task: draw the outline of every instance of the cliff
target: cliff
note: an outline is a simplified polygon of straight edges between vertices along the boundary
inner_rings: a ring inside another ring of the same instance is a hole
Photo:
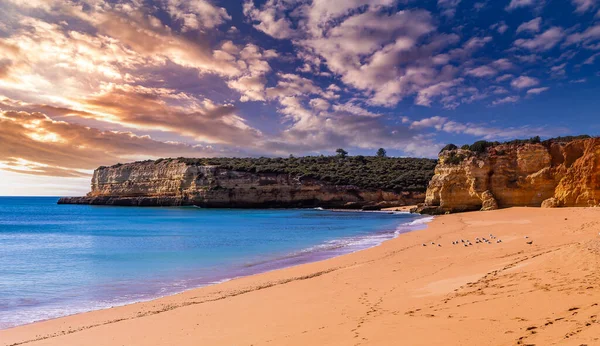
[[[566,142],[553,140],[537,143],[501,144],[483,148],[480,153],[467,149],[444,150],[440,154],[434,175],[427,189],[425,203],[416,210],[425,213],[437,214],[441,213],[492,209],[516,206],[545,207],[600,206],[600,138],[589,138]]]
[[[331,183],[333,182],[314,178],[315,174],[301,174],[282,172],[279,166],[259,165],[262,161],[273,163],[277,159],[230,159],[252,163],[237,169],[224,168],[225,165],[207,165],[203,159],[164,159],[162,160],[131,163],[109,167],[101,167],[95,170],[92,178],[91,191],[84,197],[66,197],[59,200],[58,204],[80,204],[142,206],[166,206],[195,205],[203,207],[229,207],[252,208],[291,207],[368,208],[374,209],[384,206],[399,206],[423,202],[425,197],[426,179],[433,175],[434,160],[427,160],[429,176],[424,178],[421,185],[403,190]],[[337,165],[360,164],[349,159]],[[327,159],[332,170],[338,161]],[[393,161],[385,161],[384,165],[398,164]],[[362,165],[371,165],[372,161],[367,161]],[[290,162],[296,159],[278,159]],[[326,180],[342,179],[334,177]]]

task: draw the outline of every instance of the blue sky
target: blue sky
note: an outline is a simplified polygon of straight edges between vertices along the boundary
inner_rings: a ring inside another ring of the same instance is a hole
[[[403,0],[314,0],[220,1],[216,0],[38,1],[1,0],[0,27],[0,194],[82,194],[88,189],[90,172],[99,165],[169,156],[274,156],[332,154],[339,146],[354,154],[372,154],[381,146],[394,156],[434,157],[445,143],[465,144],[481,139],[496,140],[581,134],[600,135],[600,69],[600,0],[512,0],[490,1],[444,0],[419,1]]]

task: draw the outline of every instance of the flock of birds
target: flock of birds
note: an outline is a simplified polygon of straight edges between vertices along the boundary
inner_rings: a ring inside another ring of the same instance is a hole
[[[495,241],[496,244],[502,243],[502,240],[497,238],[497,237],[492,234],[489,234],[489,239],[484,237],[481,238],[477,237],[475,239],[475,244],[482,244],[484,243],[491,244]],[[461,240],[452,241],[452,245],[461,245],[461,244],[465,247],[473,246],[473,244],[470,240],[466,239],[468,240],[461,239]],[[431,245],[440,247],[443,246],[439,243],[431,242]],[[526,242],[529,245],[533,244],[533,241],[530,240]],[[423,247],[427,246],[427,244],[423,243],[422,245]],[[525,239],[529,239],[529,237],[525,235]]]

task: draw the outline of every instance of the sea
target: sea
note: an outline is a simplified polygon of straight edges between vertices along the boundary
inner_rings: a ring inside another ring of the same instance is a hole
[[[0,329],[67,315],[148,300],[248,275],[325,259],[375,246],[402,233],[425,227],[430,218],[398,212],[359,212],[312,209],[275,209],[253,210],[229,209],[205,209],[194,207],[123,207],[76,205],[57,205],[56,197],[0,197]]]

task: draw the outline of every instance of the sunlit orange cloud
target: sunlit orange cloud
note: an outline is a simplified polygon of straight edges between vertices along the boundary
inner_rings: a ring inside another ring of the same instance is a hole
[[[122,160],[131,160],[137,158],[175,157],[188,155],[205,156],[212,156],[221,154],[211,147],[194,146],[180,143],[155,141],[148,136],[138,136],[131,133],[123,132],[103,131],[61,121],[54,121],[42,113],[34,113],[10,111],[0,111],[0,144],[0,163],[4,164],[3,169],[12,171],[27,174],[60,176],[67,177],[79,176],[86,174],[85,170],[92,170],[100,165],[117,163]]]
[[[168,61],[182,67],[195,69],[198,74],[212,73],[231,80],[231,85],[242,94],[247,93],[246,99],[264,99],[264,82],[247,84],[247,77],[259,80],[270,68],[266,60],[276,56],[275,51],[265,51],[252,44],[240,47],[227,40],[216,49],[211,48],[201,40],[191,41],[175,34],[158,20],[132,4],[127,5],[109,4],[99,1],[88,4],[93,10],[83,11],[81,4],[58,1],[24,3],[15,1],[18,5],[33,7],[57,14],[68,15],[92,26],[96,30],[91,34],[65,22],[50,23],[38,18],[21,16],[13,33],[0,44],[0,92],[10,93],[14,99],[37,105],[37,108],[71,109],[65,115],[87,118],[128,127],[133,130],[159,130],[189,137],[202,142],[241,145],[259,140],[261,132],[250,127],[244,119],[237,115],[231,104],[220,105],[206,98],[198,99],[181,91],[143,86],[146,76],[136,70],[163,66]],[[226,17],[220,10],[214,10],[209,18],[213,24]],[[179,6],[170,10],[175,17],[181,16]]]

